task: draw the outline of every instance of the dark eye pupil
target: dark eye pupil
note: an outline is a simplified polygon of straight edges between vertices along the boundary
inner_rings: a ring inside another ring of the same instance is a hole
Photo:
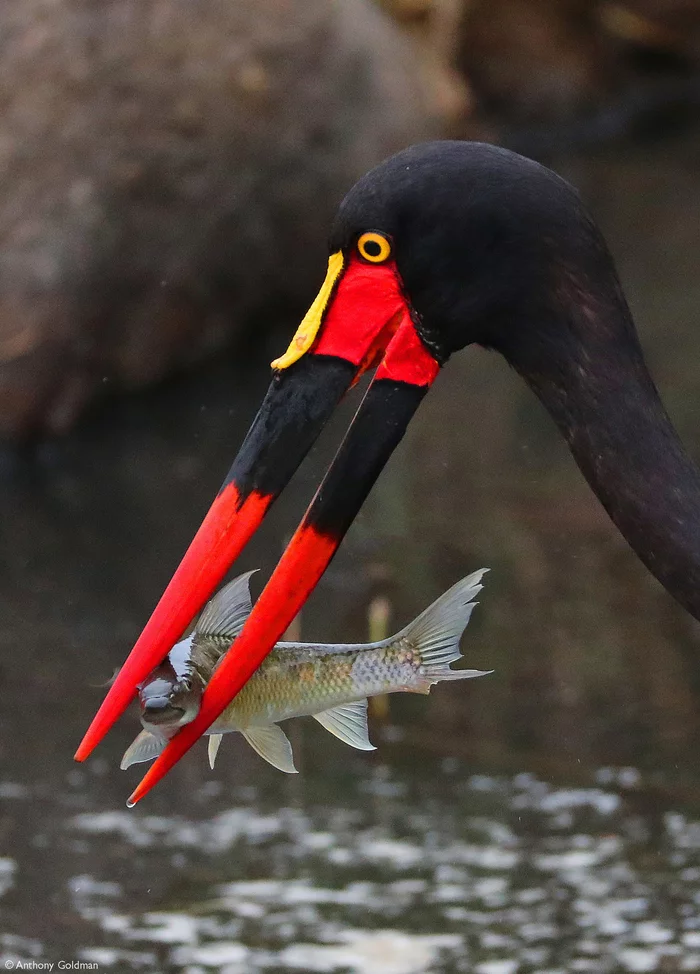
[[[381,255],[382,250],[380,244],[376,241],[367,241],[364,245],[364,249],[366,254],[371,257],[377,257]]]

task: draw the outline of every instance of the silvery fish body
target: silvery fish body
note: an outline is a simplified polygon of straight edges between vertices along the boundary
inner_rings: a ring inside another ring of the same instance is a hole
[[[399,691],[428,693],[431,685],[442,681],[464,679],[482,675],[482,670],[450,670],[450,664],[460,658],[459,640],[469,620],[485,569],[478,571],[457,583],[397,635],[375,643],[343,644],[279,642],[210,729],[209,757],[212,768],[223,733],[240,731],[259,754],[282,771],[295,772],[290,743],[276,723],[294,717],[311,716],[347,744],[360,749],[373,749],[367,734],[367,697]],[[122,767],[154,758],[173,734],[196,716],[204,689],[217,665],[241,629],[252,608],[249,590],[250,572],[228,584],[206,605],[191,634],[176,644],[166,660],[138,687],[144,729],[124,755]]]

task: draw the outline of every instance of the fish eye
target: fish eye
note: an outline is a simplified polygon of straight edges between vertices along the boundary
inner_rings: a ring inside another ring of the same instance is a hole
[[[378,231],[369,231],[364,233],[358,238],[357,245],[358,252],[363,259],[375,264],[382,263],[389,259],[392,253],[392,246],[390,240],[382,233]]]

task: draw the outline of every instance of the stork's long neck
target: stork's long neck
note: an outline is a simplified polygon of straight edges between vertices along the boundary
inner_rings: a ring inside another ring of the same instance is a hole
[[[629,311],[624,304],[593,315],[590,308],[577,311],[577,318],[566,331],[567,340],[546,341],[512,361],[552,415],[567,440],[578,465],[619,530],[650,571],[695,618],[700,620],[700,473],[687,454],[665,410],[646,367]]]

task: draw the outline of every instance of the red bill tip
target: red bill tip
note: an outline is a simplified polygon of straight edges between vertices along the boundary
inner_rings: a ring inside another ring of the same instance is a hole
[[[255,671],[295,616],[323,573],[336,550],[340,539],[325,535],[302,523],[292,539],[277,567],[255,605],[242,631],[212,677],[203,697],[198,716],[176,734],[150,768],[127,802],[129,807],[135,805],[175,764],[220,715]]]
[[[136,686],[160,663],[220,582],[230,566],[261,522],[273,498],[253,491],[241,504],[235,483],[229,483],[222,490],[213,503],[173,577],[94,718],[75,754],[75,761],[85,760],[127,708],[135,693]]]

